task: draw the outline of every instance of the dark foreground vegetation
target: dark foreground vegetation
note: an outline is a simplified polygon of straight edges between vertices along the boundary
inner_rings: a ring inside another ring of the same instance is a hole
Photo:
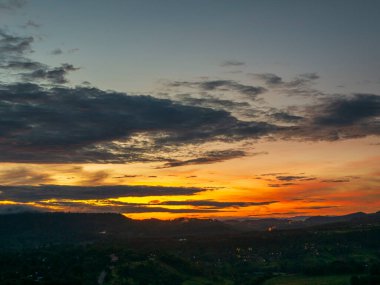
[[[115,214],[65,214],[61,213],[29,214],[0,215],[0,284],[42,284],[61,285],[90,284],[116,285],[131,284],[147,285],[151,284],[176,285],[234,284],[239,285],[251,284],[278,285],[284,284],[333,285],[380,284],[380,213],[368,215],[362,213],[341,217],[316,217],[300,222],[293,222],[289,220],[229,221],[223,222],[212,220],[179,219],[171,221],[148,220],[144,221],[134,221]]]

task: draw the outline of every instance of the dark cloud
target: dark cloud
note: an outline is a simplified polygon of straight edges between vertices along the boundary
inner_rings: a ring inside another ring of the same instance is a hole
[[[265,84],[270,85],[281,85],[284,83],[281,77],[278,76],[272,73],[263,73],[261,74],[253,74],[256,78],[265,82]]]
[[[315,177],[299,176],[292,176],[288,175],[290,176],[276,176],[276,179],[280,181],[305,181],[316,180],[316,178]]]
[[[41,80],[55,84],[63,84],[69,82],[66,78],[69,72],[78,70],[78,68],[70,64],[65,63],[58,67],[50,67],[42,63],[30,60],[25,56],[32,51],[31,45],[33,41],[33,37],[24,37],[12,35],[0,29],[0,68],[17,72],[16,76],[20,78],[25,82],[32,82]]]
[[[299,75],[299,77],[304,79],[307,80],[316,80],[320,78],[320,77],[317,73],[313,72],[314,73],[304,73]]]
[[[114,178],[120,178],[118,179],[123,178],[132,178],[139,177],[142,175],[125,175],[121,176],[113,177]]]
[[[245,64],[246,63],[241,61],[235,60],[227,60],[223,62],[222,62],[221,66],[224,67],[229,67],[244,66]]]
[[[41,80],[45,80],[52,83],[57,84],[63,84],[69,82],[66,78],[69,72],[75,71],[79,69],[70,64],[63,64],[59,67],[51,68],[44,67],[46,68],[40,68],[33,71],[29,73],[25,73],[21,74],[24,81],[28,82],[32,81]]]
[[[58,48],[51,51],[52,56],[53,55],[59,55],[63,53],[62,49]]]
[[[308,97],[312,96],[314,97],[318,96],[325,95],[324,93],[318,90],[311,88],[311,87],[316,80],[320,78],[318,74],[314,73],[307,73],[301,74],[292,79],[288,81],[284,81],[282,77],[272,73],[261,73],[257,74],[248,74],[259,80],[265,83],[266,85],[274,90],[279,91],[283,94],[290,96],[296,95],[299,96]]]
[[[26,37],[16,36],[6,33],[4,30],[0,29],[0,58],[6,56],[20,56],[24,54],[24,53],[31,52],[32,50],[31,45],[33,41],[33,37]]]
[[[149,186],[127,186],[123,185],[105,186],[72,186],[54,185],[24,186],[8,186],[0,185],[0,199],[17,202],[35,202],[54,199],[61,200],[69,199],[80,200],[89,200],[106,199],[122,197],[134,197],[155,196],[178,195],[193,195],[206,190],[202,188],[171,187]]]
[[[323,209],[336,208],[340,206],[329,205],[331,206],[310,206],[300,207],[296,207],[296,209],[307,210],[316,210]]]
[[[159,153],[161,151],[168,153],[177,147],[219,140],[229,141],[260,138],[268,135],[285,139],[328,140],[379,134],[379,96],[359,94],[349,97],[339,97],[321,100],[319,104],[305,108],[303,120],[288,114],[279,114],[284,120],[293,121],[294,126],[282,127],[259,121],[241,121],[234,117],[227,111],[201,107],[183,105],[166,99],[159,99],[149,96],[130,96],[123,93],[107,92],[94,88],[79,87],[75,88],[58,87],[54,88],[44,88],[35,84],[20,84],[0,85],[0,161],[15,162],[86,162],[167,161],[167,166],[208,163],[244,156],[243,151],[223,152],[219,153],[211,152],[187,159],[171,159]],[[36,63],[31,62],[19,68],[33,68]],[[145,136],[147,140],[135,138],[141,135]]]
[[[343,183],[350,182],[350,179],[324,179],[326,180],[322,180],[321,182],[332,183]]]
[[[320,78],[316,73],[306,73],[298,75],[297,77],[290,81],[285,81],[279,76],[275,74],[271,73],[262,73],[260,74],[253,74],[254,77],[262,81],[267,85],[273,87],[295,88],[304,86],[310,84],[311,82],[316,80]]]
[[[0,0],[0,11],[1,9],[6,10],[10,10],[22,8],[28,2],[25,0]]]
[[[204,156],[192,159],[180,161],[181,160],[173,160],[166,163],[165,163],[163,167],[176,167],[188,165],[199,164],[208,164],[218,162],[220,162],[231,159],[246,156],[246,152],[239,150],[223,150],[221,151],[209,151],[204,154]]]
[[[277,188],[279,188],[288,186],[299,185],[296,183],[289,182],[287,183],[280,183],[282,184],[276,183],[268,184],[268,187]]]
[[[268,184],[268,187],[275,188],[279,188],[283,186],[282,184],[274,183],[272,184]]]
[[[282,218],[287,215],[287,216],[292,215],[297,215],[307,214],[308,212],[293,211],[289,211],[287,212],[273,212],[267,213],[260,215],[249,215],[249,217],[267,217],[269,216],[280,217]]]
[[[271,117],[275,119],[277,121],[289,123],[296,123],[304,119],[303,117],[289,114],[290,113],[283,112],[279,112],[271,115]]]
[[[348,98],[346,97],[327,99],[325,103],[314,107],[315,111],[313,121],[316,125],[325,126],[349,126],[357,123],[366,122],[370,119],[380,116],[380,96],[369,94],[356,94],[353,96]],[[380,127],[378,123],[376,127]]]
[[[380,115],[380,96],[373,94],[355,94],[351,96],[332,96],[319,100],[316,104],[308,106],[304,108],[305,119],[297,125],[285,130],[283,138],[297,137],[306,140],[334,140],[363,137],[371,135],[380,135],[380,122],[378,118]]]
[[[56,201],[50,202],[39,202],[37,203],[41,208],[50,206],[61,207],[64,211],[87,212],[104,212],[111,213],[109,212],[129,214],[134,213],[153,213],[157,212],[162,213],[181,213],[185,214],[196,213],[210,213],[223,212],[223,210],[211,208],[212,209],[204,208],[169,208],[158,206],[154,206],[145,204],[117,202],[110,202],[99,205],[77,202],[79,201]]]
[[[180,105],[169,100],[158,99],[148,96],[129,96],[123,93],[107,92],[94,88],[69,88],[63,87],[46,89],[34,84],[24,84],[0,85],[0,161],[31,162],[100,162],[147,161],[164,160],[155,153],[172,145],[201,143],[214,140],[228,140],[260,137],[271,131],[275,126],[261,122],[246,122],[238,120],[225,111],[217,111],[212,109]],[[132,137],[139,134],[144,134],[154,140],[148,144],[143,142],[140,146]],[[216,154],[210,153],[210,157],[215,158]]]
[[[77,48],[72,48],[67,51],[69,53],[74,53],[79,51],[81,49]]]
[[[160,205],[181,206],[207,207],[210,208],[225,208],[232,207],[237,208],[241,207],[258,206],[263,206],[268,205],[279,202],[278,201],[274,201],[252,202],[222,202],[211,200],[187,200],[185,201],[168,201],[157,203]]]
[[[168,84],[168,86],[173,87],[188,87],[200,89],[202,91],[234,91],[239,93],[251,99],[255,99],[259,94],[266,92],[265,88],[259,86],[245,85],[240,83],[233,80],[210,80],[208,81],[175,81]]]
[[[30,70],[34,71],[35,70],[48,68],[46,66],[38,62],[26,60],[22,61],[15,61],[11,60],[0,66],[0,67],[4,69],[9,69],[18,71],[19,70]]]

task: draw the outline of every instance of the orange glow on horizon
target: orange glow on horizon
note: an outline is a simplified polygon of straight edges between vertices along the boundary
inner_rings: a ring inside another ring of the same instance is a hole
[[[380,153],[375,143],[377,138],[367,138],[338,142],[322,142],[318,143],[296,142],[258,142],[255,146],[256,151],[267,151],[269,154],[240,158],[212,164],[189,165],[170,168],[161,168],[159,163],[101,164],[25,164],[9,163],[0,165],[0,184],[5,186],[47,184],[84,186],[107,185],[129,185],[175,187],[197,187],[205,190],[193,195],[173,195],[80,200],[76,199],[57,200],[53,199],[22,204],[52,211],[115,211],[136,219],[156,218],[169,219],[180,217],[215,218],[238,217],[285,217],[301,215],[326,215],[345,214],[355,211],[374,212],[380,210]],[[211,208],[187,205],[185,200],[207,200],[221,202],[269,202],[264,205]],[[116,203],[143,204],[149,211],[145,212],[126,212]],[[168,201],[184,201],[183,205],[171,205],[159,204]],[[0,201],[0,205],[16,205],[21,203],[9,200]],[[151,207],[161,207],[159,212],[150,212]],[[367,144],[369,148],[358,148]]]

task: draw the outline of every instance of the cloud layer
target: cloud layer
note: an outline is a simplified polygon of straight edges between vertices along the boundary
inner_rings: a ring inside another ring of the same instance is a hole
[[[172,187],[150,186],[128,186],[124,185],[102,186],[74,186],[52,185],[41,185],[39,186],[0,186],[0,199],[15,202],[39,202],[39,201],[56,199],[60,200],[64,199],[75,200],[96,200],[124,197],[164,196],[183,195],[192,195],[207,190],[200,188]]]
[[[229,112],[210,108],[182,105],[166,99],[159,99],[149,96],[131,96],[124,93],[107,92],[94,88],[76,88],[58,87],[44,88],[36,84],[18,83],[0,86],[0,162],[90,162],[161,161],[171,166],[222,161],[227,159],[244,156],[245,152],[236,150],[209,151],[199,156],[184,160],[171,159],[160,154],[161,151],[181,146],[200,144],[217,140],[228,141],[247,139],[256,139],[269,136],[287,139],[318,140],[334,140],[380,134],[380,96],[372,94],[360,94],[323,100],[317,105],[304,107],[303,117],[282,113],[276,116],[293,125],[283,126],[261,121],[242,121],[232,116]]]
[[[215,140],[227,140],[245,138],[257,138],[270,132],[276,127],[264,122],[246,122],[240,121],[225,111],[217,111],[213,109],[180,105],[168,100],[159,99],[148,96],[130,96],[124,93],[108,92],[93,88],[69,88],[63,87],[46,89],[34,84],[15,84],[11,85],[3,85],[0,94],[0,152],[0,161],[34,162],[112,162],[158,160],[159,157],[148,158],[146,155],[163,147],[172,145],[200,143]],[[123,143],[140,134],[145,134],[151,142],[140,142],[138,146]]]
[[[32,50],[33,37],[12,35],[0,29],[0,69],[13,75],[15,80],[0,84],[0,162],[71,163],[87,163],[162,162],[164,167],[170,167],[218,162],[244,156],[249,153],[243,149],[234,149],[194,151],[194,147],[215,141],[232,142],[265,138],[291,140],[335,140],[380,134],[380,96],[375,94],[362,94],[318,96],[324,93],[309,88],[311,84],[320,77],[315,73],[301,74],[287,82],[279,76],[271,73],[253,74],[254,78],[264,83],[265,87],[227,79],[192,81],[173,81],[168,83],[168,87],[185,88],[201,93],[202,97],[195,97],[190,93],[181,93],[174,99],[162,99],[152,96],[134,96],[124,93],[84,87],[68,87],[68,74],[79,68],[65,62],[59,67],[51,67],[28,58]],[[269,90],[279,89],[290,95],[318,95],[313,102],[284,109],[252,107],[251,103],[255,102]],[[239,118],[231,113],[231,109],[256,114],[248,119]],[[241,99],[216,97],[215,92],[233,92]],[[227,66],[243,65],[242,61],[226,61]]]
[[[239,208],[246,207],[265,206],[278,202],[276,201],[245,202],[235,201],[222,202],[213,200],[176,200],[162,201],[154,200],[148,203],[135,203],[116,201],[111,199],[118,198],[144,197],[155,196],[189,196],[198,194],[209,189],[196,188],[176,187],[140,186],[126,186],[122,185],[108,186],[71,186],[49,185],[41,185],[39,186],[0,186],[0,199],[10,204],[0,204],[0,213],[10,213],[30,211],[45,211],[50,209],[66,211],[103,212],[132,213],[146,213],[155,212],[178,213],[214,213],[224,211],[235,211]]]

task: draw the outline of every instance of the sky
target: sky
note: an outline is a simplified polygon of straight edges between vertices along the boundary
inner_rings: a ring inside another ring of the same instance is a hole
[[[169,219],[183,217],[228,219],[346,214],[359,211],[375,212],[380,210],[380,8],[380,2],[375,0],[286,1],[272,0],[228,1],[218,0],[148,0],[65,0],[0,0],[0,214],[28,211],[114,212],[138,219],[152,218]]]

